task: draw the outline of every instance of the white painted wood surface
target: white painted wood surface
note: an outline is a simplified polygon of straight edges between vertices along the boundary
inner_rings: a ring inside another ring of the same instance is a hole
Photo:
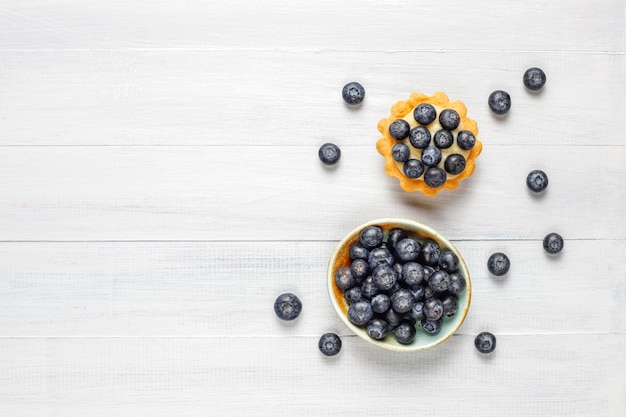
[[[477,416],[623,416],[626,412],[626,276],[624,272],[626,150],[621,117],[626,105],[626,6],[622,0],[554,2],[424,1],[269,2],[221,1],[2,1],[0,8],[0,416],[61,416],[338,415],[385,413],[398,416],[425,414]],[[337,241],[353,227],[370,219],[393,216],[419,219],[446,234],[463,253],[471,271],[474,291],[470,312],[460,332],[440,347],[414,355],[380,351],[352,335],[336,316],[325,292],[325,264]],[[377,121],[412,91],[441,91],[466,103],[469,115],[478,121],[484,148],[474,175],[455,190],[430,199],[400,191],[396,181],[384,176],[382,159],[375,151]],[[278,321],[271,310],[274,298],[283,291],[295,291],[304,301],[303,315],[291,324]],[[499,87],[512,93],[513,109],[505,119],[494,118],[485,104],[488,94]],[[489,277],[485,260],[496,250],[507,251],[514,265],[504,280]],[[529,94],[520,81],[525,68],[536,65],[545,69],[549,80],[541,94]],[[348,109],[341,100],[340,87],[355,79],[366,87],[366,102],[358,109]],[[317,350],[317,339],[326,330],[340,333],[345,345],[339,357],[325,358]],[[317,147],[328,140],[341,145],[343,156],[337,169],[326,169],[317,160]],[[527,172],[544,168],[551,180],[546,194],[530,195],[524,183]],[[497,352],[483,357],[473,347],[474,335],[488,329],[498,336]],[[540,241],[551,230],[566,237],[565,251],[557,257],[545,256]]]

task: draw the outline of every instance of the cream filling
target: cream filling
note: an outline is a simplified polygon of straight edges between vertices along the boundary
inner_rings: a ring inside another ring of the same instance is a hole
[[[442,156],[440,163],[437,166],[446,172],[447,178],[448,180],[456,177],[461,174],[452,175],[445,170],[444,164],[447,156],[453,154],[460,154],[467,160],[471,150],[464,150],[459,147],[456,139],[459,131],[465,130],[462,121],[461,122],[458,127],[452,131],[454,140],[452,145],[448,148],[444,149],[440,149]],[[429,144],[434,146],[434,134],[439,130],[443,129],[438,120],[440,112],[446,108],[433,105],[435,107],[437,114],[437,118],[430,124],[425,127],[431,132],[431,139]],[[406,144],[410,150],[410,159],[417,159],[422,160],[422,149],[418,149],[412,146],[408,137],[406,139],[396,142]],[[420,125],[415,119],[413,115],[414,108],[403,118],[409,124],[411,129]],[[394,161],[401,173],[403,171],[403,162]],[[416,179],[423,180],[423,175]],[[425,166],[425,173],[428,168],[429,167]]]

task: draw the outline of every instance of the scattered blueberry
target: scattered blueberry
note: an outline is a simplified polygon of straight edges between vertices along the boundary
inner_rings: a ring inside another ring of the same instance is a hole
[[[370,337],[376,340],[380,340],[384,339],[387,335],[389,331],[389,326],[385,320],[378,318],[373,318],[367,325],[367,332]]]
[[[564,243],[562,236],[555,232],[547,234],[543,240],[543,246],[546,252],[550,254],[555,254],[559,253],[563,249]]]
[[[378,247],[371,250],[369,256],[368,260],[369,266],[372,270],[376,269],[378,266],[383,265],[392,266],[394,263],[394,257],[389,251],[386,247]]]
[[[529,189],[534,192],[540,192],[546,189],[548,185],[548,179],[547,175],[544,171],[540,170],[533,170],[527,175],[526,183]]]
[[[441,300],[443,308],[443,312],[444,316],[449,317],[453,316],[456,314],[458,307],[458,297],[453,294],[446,294]]]
[[[402,322],[396,327],[394,331],[394,335],[399,343],[404,344],[409,344],[415,339],[416,333],[416,328],[413,324],[406,322]]]
[[[392,289],[395,285],[397,281],[397,277],[395,272],[391,266],[385,265],[381,265],[372,271],[372,277],[373,283],[380,291],[388,291]]]
[[[383,239],[383,232],[381,228],[377,226],[368,226],[361,231],[359,235],[359,240],[362,245],[367,249],[372,249],[378,246],[382,243]]]
[[[452,109],[445,109],[440,113],[439,117],[439,121],[442,127],[447,130],[451,131],[455,129],[459,126],[460,122],[460,118],[459,113]]]
[[[433,188],[437,188],[443,186],[446,181],[447,177],[446,173],[443,169],[436,167],[430,167],[424,175],[424,182],[429,186]]]
[[[443,304],[441,300],[437,298],[429,298],[424,303],[423,312],[427,320],[437,320],[442,317],[444,309],[443,308]]]
[[[436,119],[437,115],[436,109],[433,105],[426,103],[420,103],[414,110],[414,117],[417,122],[423,125],[427,125],[431,123]]]
[[[446,291],[448,288],[449,279],[449,275],[446,271],[442,270],[438,270],[433,273],[428,282],[428,286],[436,292],[440,293]]]
[[[302,304],[299,298],[295,294],[291,293],[285,293],[278,296],[274,304],[274,310],[279,319],[287,321],[291,321],[298,317],[301,312],[302,308]]]
[[[407,237],[398,242],[395,249],[396,255],[399,260],[403,262],[408,262],[417,260],[421,247],[420,243],[418,243],[415,239]]]
[[[506,274],[509,270],[510,266],[510,261],[507,255],[501,252],[497,252],[492,254],[489,258],[487,263],[488,269],[493,275],[498,276],[502,276]]]
[[[341,339],[337,334],[333,333],[324,333],[320,338],[318,345],[320,351],[326,356],[332,356],[336,355],[340,352],[342,345]]]
[[[453,272],[457,271],[459,264],[459,259],[457,255],[453,251],[449,250],[444,250],[446,251],[441,252],[438,264],[440,268],[449,273],[453,273]]]
[[[438,334],[441,330],[442,324],[442,320],[441,318],[437,320],[435,320],[425,319],[421,321],[421,326],[424,331],[428,334],[430,335],[434,335]]]
[[[353,323],[357,325],[362,326],[366,325],[372,318],[374,314],[370,303],[366,300],[360,300],[350,305],[348,309],[348,314],[349,320]]]
[[[358,286],[354,286],[344,291],[344,297],[348,303],[349,304],[359,301],[363,298],[361,288]]]
[[[465,130],[460,130],[457,135],[457,143],[460,148],[464,150],[470,150],[475,146],[476,139],[474,135],[471,131]]]
[[[350,82],[343,87],[342,92],[342,96],[345,102],[351,105],[355,105],[360,104],[363,100],[365,95],[365,91],[363,87],[360,83],[356,82]]]
[[[496,338],[492,333],[488,332],[480,332],[475,338],[474,344],[477,350],[481,353],[485,354],[493,352],[496,346]]]
[[[404,288],[400,288],[392,294],[390,298],[391,302],[391,307],[397,312],[401,314],[409,312],[413,308],[414,302],[413,296],[409,290]]]
[[[389,309],[391,305],[391,301],[388,295],[380,293],[382,294],[378,294],[371,299],[371,305],[374,312],[380,314],[384,313]]]
[[[427,147],[430,143],[431,139],[431,133],[426,127],[422,126],[417,126],[409,131],[409,141],[413,147],[419,149],[423,149]]]
[[[331,143],[325,143],[320,147],[318,152],[319,158],[325,165],[332,165],[336,164],[339,160],[341,156],[341,151],[339,147],[335,144]]]
[[[446,172],[452,175],[457,175],[461,173],[465,169],[466,165],[466,159],[460,154],[449,154],[444,162],[444,167]]]
[[[338,287],[344,290],[353,287],[356,283],[356,279],[352,271],[351,267],[346,266],[338,269],[335,274],[335,282]]]
[[[431,145],[425,148],[422,152],[422,156],[421,159],[424,164],[429,167],[433,167],[437,165],[442,159],[442,155],[440,149],[435,146]]]
[[[410,156],[410,149],[406,144],[402,143],[396,143],[392,148],[392,157],[395,161],[400,162],[405,162],[409,160]]]
[[[416,262],[407,262],[403,265],[401,274],[402,280],[407,287],[411,289],[415,289],[423,283],[425,274],[424,269],[422,265]]]
[[[392,137],[397,140],[403,140],[409,135],[410,127],[409,123],[402,119],[397,119],[392,122],[389,127],[389,132]]]
[[[425,169],[423,162],[417,159],[409,159],[404,163],[403,167],[403,171],[406,177],[413,179],[418,178],[422,175]]]
[[[526,70],[523,77],[523,82],[526,87],[530,90],[535,91],[539,90],[545,85],[546,81],[546,75],[542,69],[535,67],[533,67]]]
[[[506,92],[502,90],[496,90],[490,94],[488,101],[489,106],[493,112],[499,115],[503,115],[507,113],[510,109],[511,105],[511,100],[510,95]]]
[[[454,138],[452,133],[448,130],[443,129],[436,132],[433,139],[436,146],[440,149],[446,149],[450,147],[454,142]]]
[[[455,272],[450,274],[449,277],[448,291],[453,294],[458,294],[463,291],[466,287],[466,281],[464,277],[459,273]]]

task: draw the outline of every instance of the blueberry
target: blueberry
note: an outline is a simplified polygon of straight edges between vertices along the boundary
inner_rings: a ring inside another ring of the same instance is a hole
[[[442,317],[444,311],[443,304],[441,300],[437,298],[429,298],[424,303],[423,312],[426,319],[431,320],[437,320]]]
[[[407,262],[403,265],[401,274],[402,280],[406,286],[412,289],[417,289],[424,281],[424,275],[425,277],[424,269],[422,265],[416,262]]]
[[[547,234],[543,240],[543,246],[544,250],[550,254],[557,254],[563,249],[564,243],[563,237],[555,232]]]
[[[415,303],[409,314],[411,318],[417,322],[422,320],[425,319],[425,315],[423,310],[424,306],[424,302],[420,301]]]
[[[424,285],[424,300],[428,300],[434,298],[436,298],[439,294],[430,287],[431,286],[426,285],[425,287]]]
[[[398,283],[400,283],[402,279],[402,272],[403,264],[399,262],[397,262],[393,264],[394,273],[395,272],[398,279]]]
[[[533,67],[526,70],[523,77],[523,83],[529,90],[536,91],[540,89],[545,85],[546,81],[546,75],[542,69],[535,67]]]
[[[511,100],[510,95],[506,92],[502,90],[496,90],[491,93],[488,99],[488,104],[492,111],[497,114],[500,115],[506,114],[510,109],[511,105]]]
[[[466,161],[464,157],[460,154],[451,154],[447,156],[447,157],[444,163],[444,167],[446,172],[452,175],[457,175],[461,173],[465,169],[466,165]]]
[[[359,326],[363,326],[367,324],[373,317],[373,311],[370,303],[366,300],[360,300],[350,305],[348,309],[348,317],[350,321],[354,324]]]
[[[395,272],[391,266],[385,265],[380,265],[373,271],[372,276],[373,283],[379,290],[384,291],[389,291],[394,287],[397,282],[397,277]]]
[[[430,266],[434,267],[438,265],[439,260],[441,251],[437,243],[431,240],[425,240],[423,244],[419,255],[418,260],[422,265],[426,266]]]
[[[510,261],[506,254],[499,252],[497,252],[492,254],[489,258],[487,263],[488,269],[493,275],[498,276],[502,276],[506,274],[509,270],[510,266]]]
[[[443,128],[450,131],[455,129],[459,126],[460,122],[460,118],[459,113],[452,109],[445,109],[440,113],[439,118],[440,123]]]
[[[446,251],[441,252],[438,264],[440,268],[449,273],[455,272],[458,268],[460,262],[458,257],[453,251],[449,250],[444,250]]]
[[[338,269],[335,274],[335,282],[338,287],[344,290],[353,287],[356,283],[356,279],[353,274],[351,268],[347,266]]]
[[[356,82],[350,82],[343,87],[342,92],[342,96],[345,102],[351,105],[355,105],[360,104],[363,100],[365,95],[365,91],[363,87],[360,83]]]
[[[392,157],[395,161],[400,162],[406,162],[410,157],[410,150],[408,146],[406,144],[402,143],[396,143],[392,148]]]
[[[398,242],[406,237],[407,237],[406,231],[400,228],[394,228],[390,230],[388,234],[387,243],[389,250],[395,253],[395,247]]]
[[[449,279],[449,274],[443,270],[438,270],[433,273],[428,282],[428,286],[436,292],[442,293],[448,289]]]
[[[403,119],[397,119],[392,122],[389,127],[389,132],[392,137],[397,140],[402,140],[406,138],[409,134],[410,126],[408,122]]]
[[[382,243],[383,239],[383,231],[381,227],[375,226],[368,226],[361,231],[359,235],[359,240],[362,245],[367,249],[372,249],[378,246]]]
[[[366,299],[370,300],[378,294],[380,293],[380,290],[374,285],[372,276],[370,276],[366,278],[365,279],[361,285],[361,289],[362,297]]]
[[[419,178],[423,174],[425,169],[423,162],[417,159],[410,159],[404,163],[403,167],[403,171],[406,177],[413,179]]]
[[[397,312],[401,314],[409,312],[413,308],[414,302],[413,296],[409,290],[404,288],[401,288],[392,294],[390,298],[391,302],[391,307]]]
[[[429,167],[433,167],[437,165],[442,159],[442,155],[440,149],[435,146],[431,145],[425,148],[422,152],[422,156],[421,157],[422,161],[425,165]]]
[[[415,120],[419,123],[423,125],[427,125],[431,123],[436,119],[437,115],[436,109],[433,105],[426,103],[421,103],[415,108],[413,113]]]
[[[458,299],[456,295],[452,294],[446,294],[441,300],[443,308],[443,314],[447,317],[451,317],[455,315],[457,311],[458,307]]]
[[[464,277],[457,272],[449,274],[448,291],[453,294],[458,294],[463,291],[466,287],[466,281]]]
[[[380,340],[385,338],[389,331],[389,326],[386,321],[379,318],[373,318],[367,325],[367,332],[370,337],[376,340]]]
[[[526,183],[529,189],[534,192],[540,192],[546,189],[548,185],[548,179],[547,175],[544,171],[540,170],[533,170],[527,175]]]
[[[336,164],[339,160],[341,156],[341,151],[339,147],[335,144],[331,143],[325,143],[319,148],[318,155],[320,160],[326,165],[332,165]]]
[[[390,328],[395,328],[401,324],[403,320],[403,316],[402,315],[391,308],[390,307],[384,315],[384,320],[389,324]]]
[[[424,285],[419,285],[413,288],[409,288],[413,297],[416,302],[423,301],[425,298],[425,293],[426,293]]]
[[[425,319],[421,321],[421,326],[424,331],[428,334],[430,335],[434,335],[438,334],[441,330],[442,324],[442,319],[434,320]]]
[[[369,256],[369,250],[359,243],[354,243],[356,244],[351,245],[349,249],[349,252],[350,258],[354,260],[359,259],[367,260]]]
[[[365,278],[370,274],[371,270],[368,262],[362,259],[355,259],[351,264],[350,268],[353,276],[354,276],[356,284],[362,283]]]
[[[350,304],[359,301],[363,298],[361,288],[357,286],[345,290],[344,295],[345,300]]]
[[[415,338],[416,334],[416,330],[415,326],[408,322],[404,321],[396,327],[394,331],[394,335],[397,341],[402,344],[410,344]]]
[[[409,141],[413,147],[419,149],[423,149],[427,147],[430,143],[431,139],[431,133],[426,127],[422,126],[417,126],[409,131]]]
[[[496,346],[496,338],[492,333],[488,332],[480,332],[475,338],[474,343],[477,350],[481,353],[485,354],[493,352]]]
[[[432,275],[435,271],[435,269],[431,266],[427,265],[423,265],[424,269],[424,281],[427,283]],[[417,259],[421,261],[422,262],[424,262],[426,258],[420,260],[419,258]],[[438,263],[438,259],[437,257],[437,261]]]
[[[396,246],[395,251],[397,258],[402,262],[408,262],[417,260],[420,252],[421,247],[420,243],[413,239],[407,237],[398,242]]]
[[[287,321],[293,320],[298,317],[301,312],[302,308],[302,304],[299,298],[295,294],[291,293],[285,293],[278,296],[274,304],[274,310],[279,319]]]
[[[424,182],[429,186],[433,188],[437,188],[442,186],[446,182],[447,176],[444,170],[437,167],[430,167],[424,175]]]
[[[446,149],[450,147],[454,142],[454,138],[452,133],[448,130],[443,129],[436,132],[433,139],[436,146],[440,149]]]
[[[372,298],[370,303],[374,312],[380,314],[385,313],[389,309],[391,305],[391,301],[389,297],[385,294],[378,294]]]
[[[325,333],[320,337],[318,345],[320,351],[326,356],[332,356],[336,355],[340,352],[342,345],[341,339],[337,334],[333,333]]]
[[[394,257],[389,251],[386,247],[379,247],[371,250],[368,258],[368,262],[371,269],[372,270],[376,269],[378,266],[383,265],[392,266],[394,262]]]
[[[460,148],[464,150],[468,150],[472,149],[475,145],[476,139],[474,135],[471,131],[465,130],[460,130],[457,135],[457,143]]]

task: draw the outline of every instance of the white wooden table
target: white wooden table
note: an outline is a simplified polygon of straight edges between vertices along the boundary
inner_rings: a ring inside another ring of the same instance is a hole
[[[1,0],[0,7],[0,416],[376,415],[411,416],[435,412],[442,416],[623,416],[626,411],[626,339],[625,212],[626,7],[622,0],[493,2],[489,1],[265,1],[43,1]],[[356,225],[381,217],[405,217],[425,222],[450,238],[464,255],[471,272],[474,291],[469,315],[458,333],[443,345],[421,353],[403,354],[380,350],[353,335],[333,312],[325,287],[326,262],[339,239]],[[401,191],[396,181],[384,175],[382,158],[375,150],[377,120],[387,116],[392,104],[414,92],[444,92],[468,105],[468,114],[478,122],[483,149],[475,174],[456,190],[430,198]],[[298,293],[305,306],[295,322],[281,323],[271,310],[275,297],[286,290]],[[490,91],[501,88],[512,94],[513,110],[503,119],[494,118],[486,104]],[[485,268],[488,256],[497,249],[508,253],[513,265],[505,279],[493,279]],[[339,90],[347,81],[361,81],[367,92],[362,108],[345,107]],[[522,73],[530,66],[543,67],[549,80],[541,94],[530,94],[522,84]],[[316,347],[320,334],[335,331],[343,338],[343,351],[334,358],[323,357]],[[344,152],[337,169],[324,169],[316,154],[323,142],[336,142]],[[537,168],[547,171],[551,183],[543,196],[532,196],[525,186],[526,173]],[[497,351],[485,357],[473,348],[474,335],[485,329],[497,335]],[[565,249],[558,257],[547,257],[540,241],[553,230],[565,236]]]

